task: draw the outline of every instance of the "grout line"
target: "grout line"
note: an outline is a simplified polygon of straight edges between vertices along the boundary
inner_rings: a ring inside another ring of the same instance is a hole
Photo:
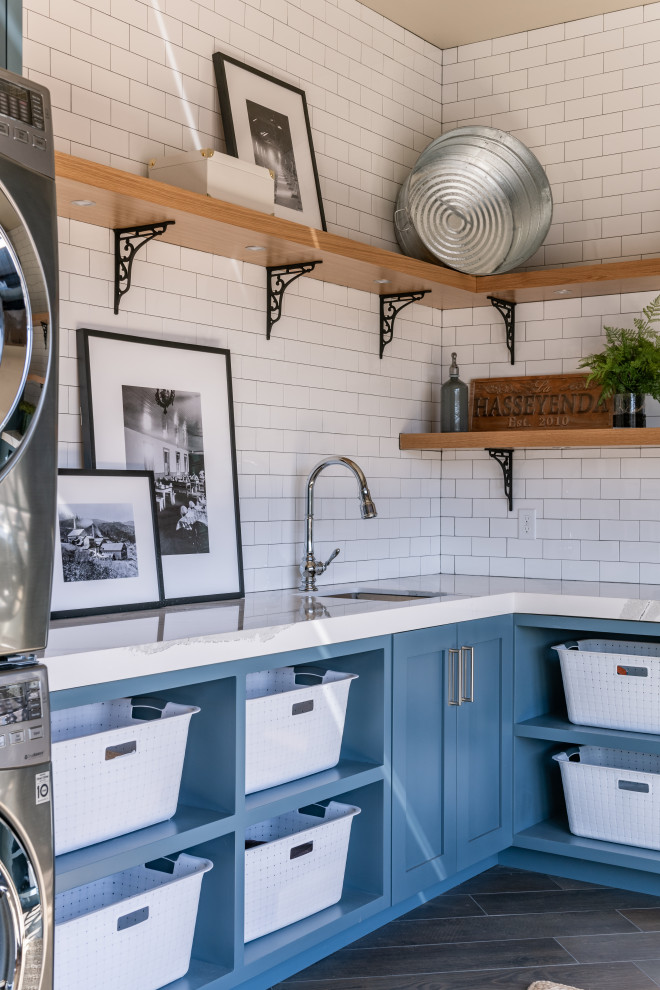
[[[615,909],[618,914],[621,914],[622,917],[636,928],[637,928],[639,932],[646,932],[647,930],[643,929],[639,926],[631,919],[627,918],[623,912],[625,909]],[[626,909],[628,910],[658,910],[656,909]],[[660,928],[657,930],[660,931]]]
[[[475,915],[478,917],[487,916],[487,914],[483,908],[478,903],[473,895],[469,894],[467,896],[469,900],[473,903],[478,911],[482,912],[481,915]],[[459,894],[458,896],[463,896]]]
[[[660,987],[659,983],[646,973],[644,971],[637,963],[633,962],[632,964],[636,968],[656,986]]]
[[[574,958],[576,965],[580,965],[579,961],[576,958],[559,940],[559,938],[552,939],[558,944],[560,948],[561,948],[570,955],[573,960]]]

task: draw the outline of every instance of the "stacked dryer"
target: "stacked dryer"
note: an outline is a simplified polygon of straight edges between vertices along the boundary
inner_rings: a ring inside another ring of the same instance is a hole
[[[43,87],[0,69],[0,989],[5,990],[52,990],[53,886],[52,808],[50,790],[50,732],[46,670],[35,662],[33,653],[45,647],[48,627],[55,521],[57,471],[57,240],[53,141],[49,93]]]

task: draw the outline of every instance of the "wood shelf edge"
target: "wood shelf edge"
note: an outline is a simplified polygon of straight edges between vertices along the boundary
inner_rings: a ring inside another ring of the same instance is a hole
[[[424,304],[440,307],[447,301],[454,307],[476,305],[475,277],[438,265],[430,264],[338,235],[313,228],[97,163],[56,151],[56,172],[58,195],[58,215],[84,222],[110,227],[175,219],[175,226],[166,231],[162,240],[264,266],[322,259],[323,265],[310,276],[376,293],[430,289],[434,298],[426,297]],[[74,200],[91,199],[94,205],[86,207],[77,206]],[[375,284],[376,278],[390,278],[386,288]],[[247,244],[262,247],[262,252],[246,251]],[[195,229],[200,234],[196,242]]]
[[[474,276],[418,260],[397,253],[176,187],[110,166],[55,151],[59,216],[110,228],[173,219],[177,223],[164,234],[163,241],[263,266],[318,260],[325,262],[309,276],[371,293],[431,290],[419,303],[439,310],[489,306],[489,295],[521,302],[555,298],[557,288],[565,287],[579,296],[660,289],[660,258],[515,272],[494,276]],[[93,199],[94,205],[87,207],[76,206],[74,200]],[[263,248],[263,252],[247,252],[248,243]],[[387,289],[376,282],[387,277]]]
[[[660,257],[652,257],[638,260],[618,261],[610,261],[599,264],[576,265],[559,268],[547,268],[507,273],[502,275],[480,276],[476,277],[476,292],[488,295],[502,296],[506,298],[526,290],[578,286],[582,289],[590,286],[595,289],[599,284],[623,281],[655,279],[660,289]]]
[[[401,450],[461,450],[497,448],[514,449],[549,449],[558,448],[660,446],[660,428],[618,429],[604,428],[600,429],[561,429],[494,431],[487,432],[399,434],[399,445]]]

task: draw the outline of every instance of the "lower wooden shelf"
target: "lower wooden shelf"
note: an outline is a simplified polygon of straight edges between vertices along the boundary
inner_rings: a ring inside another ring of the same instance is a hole
[[[565,817],[558,817],[542,821],[514,835],[513,843],[515,847],[577,859],[640,870],[650,873],[660,873],[660,851],[576,836],[570,833]]]
[[[520,429],[501,431],[469,431],[457,433],[420,433],[400,434],[399,445],[401,450],[487,449],[491,448],[506,449],[606,447],[660,446],[660,427],[622,429],[607,428],[593,429],[549,429],[528,430]]]
[[[642,752],[660,752],[660,734],[647,733],[579,725],[572,723],[564,716],[546,714],[515,724],[514,734],[518,737],[555,741],[559,744],[600,746]]]

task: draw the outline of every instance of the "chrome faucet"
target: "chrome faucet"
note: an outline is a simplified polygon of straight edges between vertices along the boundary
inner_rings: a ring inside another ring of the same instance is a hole
[[[334,465],[345,465],[357,478],[361,513],[362,519],[374,519],[377,515],[376,508],[370,494],[365,475],[358,465],[348,457],[339,456],[325,458],[316,465],[309,474],[306,485],[307,510],[306,515],[306,552],[300,565],[301,579],[300,590],[306,592],[317,592],[316,578],[324,572],[340,552],[339,548],[335,549],[325,564],[315,559],[313,539],[313,509],[314,487],[316,480],[321,472],[327,467]]]

